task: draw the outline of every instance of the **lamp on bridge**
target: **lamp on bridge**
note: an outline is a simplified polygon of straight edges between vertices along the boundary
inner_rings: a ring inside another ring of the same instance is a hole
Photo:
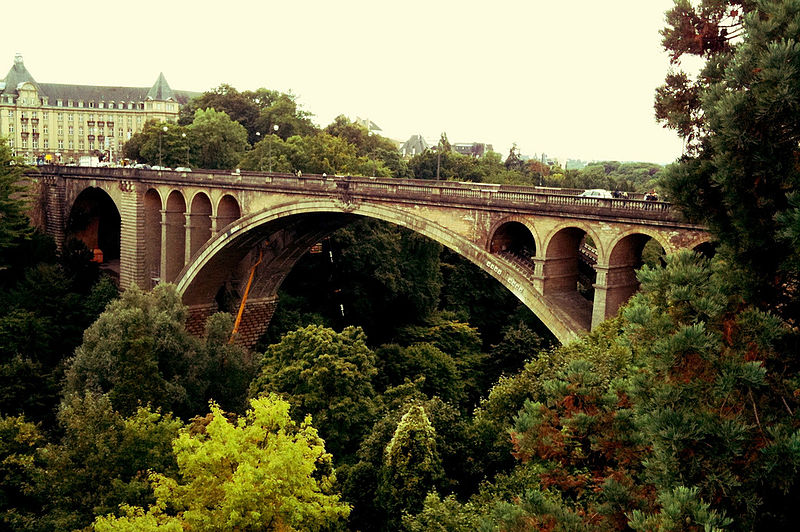
[[[188,169],[189,165],[189,146],[188,141],[186,141],[187,134],[184,131],[181,135],[181,136],[184,141],[186,145],[186,163],[185,165]]]
[[[162,161],[162,140],[163,134],[159,132],[159,170],[161,170],[163,166]],[[168,127],[165,125],[162,129],[163,133],[165,133],[168,131]]]
[[[257,138],[256,140],[256,144],[261,141],[260,140],[261,135],[260,131],[256,131],[255,134]],[[259,162],[259,170],[262,171],[263,171],[263,164],[260,159]]]
[[[270,142],[268,146],[269,150],[268,149],[269,168],[269,172],[272,172],[272,166],[271,151],[272,139],[270,139]],[[273,129],[276,134],[279,129],[279,127],[277,124],[273,125]]]

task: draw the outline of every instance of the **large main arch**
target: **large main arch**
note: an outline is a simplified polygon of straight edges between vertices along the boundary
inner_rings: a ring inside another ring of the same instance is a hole
[[[547,302],[534,287],[526,273],[501,256],[494,254],[439,224],[433,223],[420,216],[381,203],[361,204],[345,204],[337,200],[313,198],[274,206],[241,218],[220,229],[219,233],[204,245],[177,276],[176,283],[185,303],[191,306],[209,305],[224,284],[230,282],[242,284],[246,281],[250,268],[258,262],[257,273],[250,289],[250,298],[274,297],[283,280],[298,260],[313,244],[358,216],[378,219],[404,227],[430,238],[451,249],[475,264],[501,283],[534,312],[562,343],[576,337],[575,324],[570,321],[569,314]]]

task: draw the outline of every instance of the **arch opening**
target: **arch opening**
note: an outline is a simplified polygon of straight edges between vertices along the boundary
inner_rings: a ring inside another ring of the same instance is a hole
[[[711,241],[706,241],[694,247],[693,251],[709,259],[713,258],[716,254],[718,243]]]
[[[144,194],[145,242],[145,267],[152,286],[155,286],[161,278],[162,213],[162,202],[160,194],[154,189],[150,189]]]
[[[184,266],[185,260],[186,238],[186,204],[182,194],[178,191],[174,191],[168,196],[166,210],[164,217],[165,229],[165,245],[166,249],[162,250],[164,255],[162,259],[162,281],[172,282]]]
[[[226,194],[220,200],[217,207],[216,224],[216,230],[217,232],[234,221],[241,217],[241,210],[238,202],[233,196]]]
[[[575,227],[570,227],[559,230],[549,241],[545,255],[545,261],[543,270],[544,280],[543,286],[545,295],[557,295],[563,297],[578,295],[584,300],[591,302],[594,298],[594,285],[596,281],[597,248],[592,238],[585,230]]]
[[[534,258],[537,250],[535,239],[533,235],[527,226],[519,222],[513,221],[504,223],[498,227],[492,236],[489,248],[491,253],[496,254],[520,265],[533,272],[535,268]]]
[[[66,232],[67,238],[76,238],[85,244],[94,254],[94,261],[100,264],[101,268],[111,271],[118,278],[119,274],[121,219],[119,211],[110,196],[100,188],[88,188],[79,194],[71,208],[67,223]]]
[[[193,198],[191,205],[188,224],[190,237],[189,248],[189,255],[192,256],[212,237],[212,224],[211,222],[212,208],[210,200],[207,195],[200,193]]]
[[[601,300],[596,303],[596,321],[601,321],[615,315],[621,306],[625,304],[632,295],[638,291],[640,284],[636,276],[636,271],[645,265],[652,267],[660,267],[665,265],[665,251],[663,247],[657,240],[646,234],[634,233],[624,237],[615,244],[610,253],[607,267],[603,268],[605,272],[605,277],[602,283],[596,285],[602,292]]]

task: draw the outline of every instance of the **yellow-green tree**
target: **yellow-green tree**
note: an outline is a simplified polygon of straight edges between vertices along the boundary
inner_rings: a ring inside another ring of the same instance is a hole
[[[157,502],[146,511],[139,507],[123,507],[124,515],[120,517],[110,516],[98,518],[94,525],[96,531],[123,530],[188,530],[203,531],[236,530],[260,531],[277,530],[286,531],[299,530],[310,531],[327,529],[349,515],[350,508],[333,490],[335,478],[331,457],[308,417],[298,425],[289,417],[289,404],[273,394],[250,400],[251,408],[245,416],[235,421],[229,421],[219,407],[212,403],[208,424],[196,423],[172,442],[180,472],[180,479],[176,480],[157,473],[150,474]]]

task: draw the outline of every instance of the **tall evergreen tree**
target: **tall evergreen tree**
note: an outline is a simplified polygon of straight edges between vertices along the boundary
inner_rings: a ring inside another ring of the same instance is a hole
[[[656,115],[693,145],[690,155],[666,171],[663,186],[691,220],[706,224],[720,241],[719,252],[730,258],[730,264],[742,270],[739,281],[746,289],[746,296],[752,301],[769,308],[795,323],[800,315],[799,271],[796,266],[800,259],[797,188],[800,183],[797,146],[800,138],[800,47],[798,43],[800,19],[800,0],[719,1],[703,0],[696,9],[686,0],[677,0],[675,9],[669,13],[664,45],[677,57],[687,53],[705,56],[707,62],[697,81],[681,96],[662,87],[657,94]],[[667,85],[676,74],[670,74]]]
[[[10,259],[9,254],[14,247],[19,244],[21,239],[29,237],[33,231],[26,213],[25,193],[27,189],[26,185],[27,181],[23,174],[25,166],[16,165],[6,138],[0,137],[0,270],[8,266]]]

